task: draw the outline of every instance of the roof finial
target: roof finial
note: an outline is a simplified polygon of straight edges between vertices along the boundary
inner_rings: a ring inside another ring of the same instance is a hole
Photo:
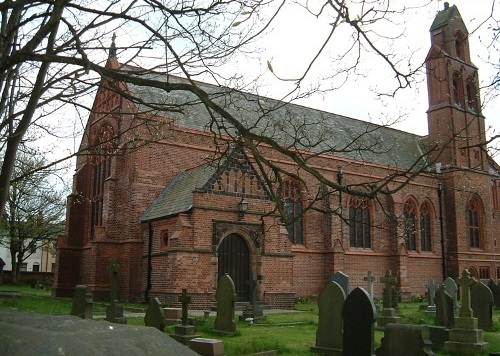
[[[116,45],[115,43],[116,35],[117,34],[113,33],[111,46],[110,47],[109,52],[109,56],[111,57],[115,57],[116,55]]]
[[[449,6],[449,4],[450,3],[446,2],[444,4],[444,10],[448,10]]]

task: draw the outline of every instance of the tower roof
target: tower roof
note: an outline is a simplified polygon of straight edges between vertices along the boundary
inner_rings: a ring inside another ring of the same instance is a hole
[[[462,18],[460,14],[456,5],[450,6],[448,2],[444,2],[444,10],[440,11],[436,16],[431,26],[430,31],[433,31],[440,28],[448,25],[455,20],[459,20],[463,22]]]

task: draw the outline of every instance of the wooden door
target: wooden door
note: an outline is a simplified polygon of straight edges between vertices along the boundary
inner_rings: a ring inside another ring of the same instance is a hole
[[[250,294],[249,291],[250,269],[250,258],[249,249],[244,239],[239,234],[230,234],[220,243],[218,254],[218,276],[219,280],[225,273],[228,273],[235,285],[237,297],[237,301],[249,301]]]

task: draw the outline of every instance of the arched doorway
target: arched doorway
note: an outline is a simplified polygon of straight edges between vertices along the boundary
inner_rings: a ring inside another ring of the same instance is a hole
[[[224,238],[219,247],[218,254],[218,278],[222,277],[227,272],[234,282],[237,296],[237,301],[249,301],[250,294],[249,291],[250,269],[250,256],[249,249],[244,239],[239,235],[233,233]]]

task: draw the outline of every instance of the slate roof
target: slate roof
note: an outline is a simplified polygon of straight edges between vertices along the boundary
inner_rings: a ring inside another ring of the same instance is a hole
[[[458,9],[456,5],[451,6],[446,8],[445,4],[445,9],[439,12],[436,16],[431,26],[430,31],[446,26],[451,20],[456,19],[462,21],[462,19]]]
[[[209,164],[204,165],[180,172],[144,213],[141,217],[141,222],[145,222],[177,214],[177,213],[189,211],[192,207],[193,203],[193,191],[197,189],[201,189],[214,174],[218,170],[217,165]]]
[[[252,128],[253,133],[274,137],[282,146],[293,145],[319,152],[325,152],[351,159],[405,169],[411,168],[426,149],[426,137],[421,136],[343,116],[294,104],[280,102],[276,100],[223,87],[198,82],[201,89],[207,92],[211,98],[247,126]],[[184,91],[172,91],[168,93],[158,88],[141,86],[127,83],[131,95],[139,98],[144,102],[136,104],[140,112],[157,112],[174,120],[176,126],[208,131],[211,120],[204,105],[191,93]],[[143,78],[174,82],[184,82],[182,78],[160,74],[144,72],[140,74]],[[236,133],[232,127],[219,116],[215,115],[219,127],[224,127],[231,133]],[[179,109],[174,105],[183,105],[182,112],[175,112],[172,108]],[[363,105],[361,97],[358,104]],[[150,103],[155,105],[145,105]]]

